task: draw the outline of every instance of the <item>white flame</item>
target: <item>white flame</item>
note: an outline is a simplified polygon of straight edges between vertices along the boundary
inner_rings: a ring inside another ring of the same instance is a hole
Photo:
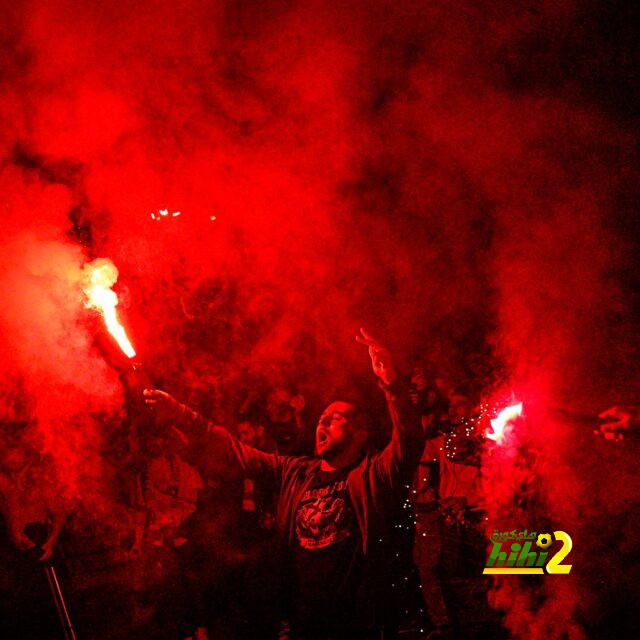
[[[486,437],[497,442],[502,442],[505,438],[505,430],[509,423],[521,415],[523,406],[521,402],[517,404],[507,407],[501,411],[495,419],[491,419],[490,422],[493,431],[492,433],[486,432]]]
[[[86,282],[83,290],[87,298],[86,307],[97,309],[103,316],[108,330],[128,357],[133,358],[136,353],[127,336],[124,328],[118,320],[116,310],[118,299],[117,295],[111,288],[118,278],[118,271],[114,264],[109,259],[98,259],[84,266]]]

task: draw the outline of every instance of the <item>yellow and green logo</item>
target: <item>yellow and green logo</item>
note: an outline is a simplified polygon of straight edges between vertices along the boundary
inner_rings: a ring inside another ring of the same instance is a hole
[[[544,574],[544,570],[550,574],[569,574],[572,565],[561,564],[572,549],[572,539],[565,531],[554,531],[553,536],[549,533],[530,532],[526,530],[516,533],[515,529],[510,532],[500,532],[496,529],[491,536],[493,546],[482,574],[500,574],[539,575]],[[549,559],[550,549],[555,542],[563,544]],[[509,547],[507,540],[515,540]],[[501,548],[504,542],[506,549]]]

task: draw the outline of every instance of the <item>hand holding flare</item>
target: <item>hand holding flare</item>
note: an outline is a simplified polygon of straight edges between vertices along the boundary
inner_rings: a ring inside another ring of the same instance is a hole
[[[172,396],[168,393],[158,389],[147,388],[143,390],[144,403],[149,407],[156,409],[156,416],[161,421],[174,421],[178,419],[182,413],[183,409],[182,405]]]

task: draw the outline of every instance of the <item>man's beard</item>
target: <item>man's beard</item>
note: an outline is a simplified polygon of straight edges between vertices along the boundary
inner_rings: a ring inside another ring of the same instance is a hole
[[[316,456],[328,461],[340,455],[348,448],[349,444],[348,440],[337,441],[328,439],[321,445],[316,441],[316,448],[315,452]]]

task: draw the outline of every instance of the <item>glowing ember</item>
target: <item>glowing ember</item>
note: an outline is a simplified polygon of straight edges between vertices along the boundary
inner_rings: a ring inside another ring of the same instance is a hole
[[[182,211],[175,211],[170,213],[169,209],[159,209],[157,213],[153,212],[150,213],[150,217],[154,220],[161,220],[167,218],[174,218],[178,217],[182,215]]]
[[[505,430],[508,424],[522,414],[523,405],[520,403],[518,404],[507,407],[501,411],[495,419],[491,419],[490,421],[493,431],[492,433],[486,432],[486,437],[497,442],[502,442],[505,438]]]
[[[118,278],[118,270],[110,260],[104,259],[98,259],[85,266],[85,285],[82,289],[87,297],[86,307],[96,309],[103,315],[107,329],[115,339],[122,350],[129,358],[133,358],[136,353],[128,338],[124,329],[118,320],[116,310],[118,299],[117,295],[111,288]]]

